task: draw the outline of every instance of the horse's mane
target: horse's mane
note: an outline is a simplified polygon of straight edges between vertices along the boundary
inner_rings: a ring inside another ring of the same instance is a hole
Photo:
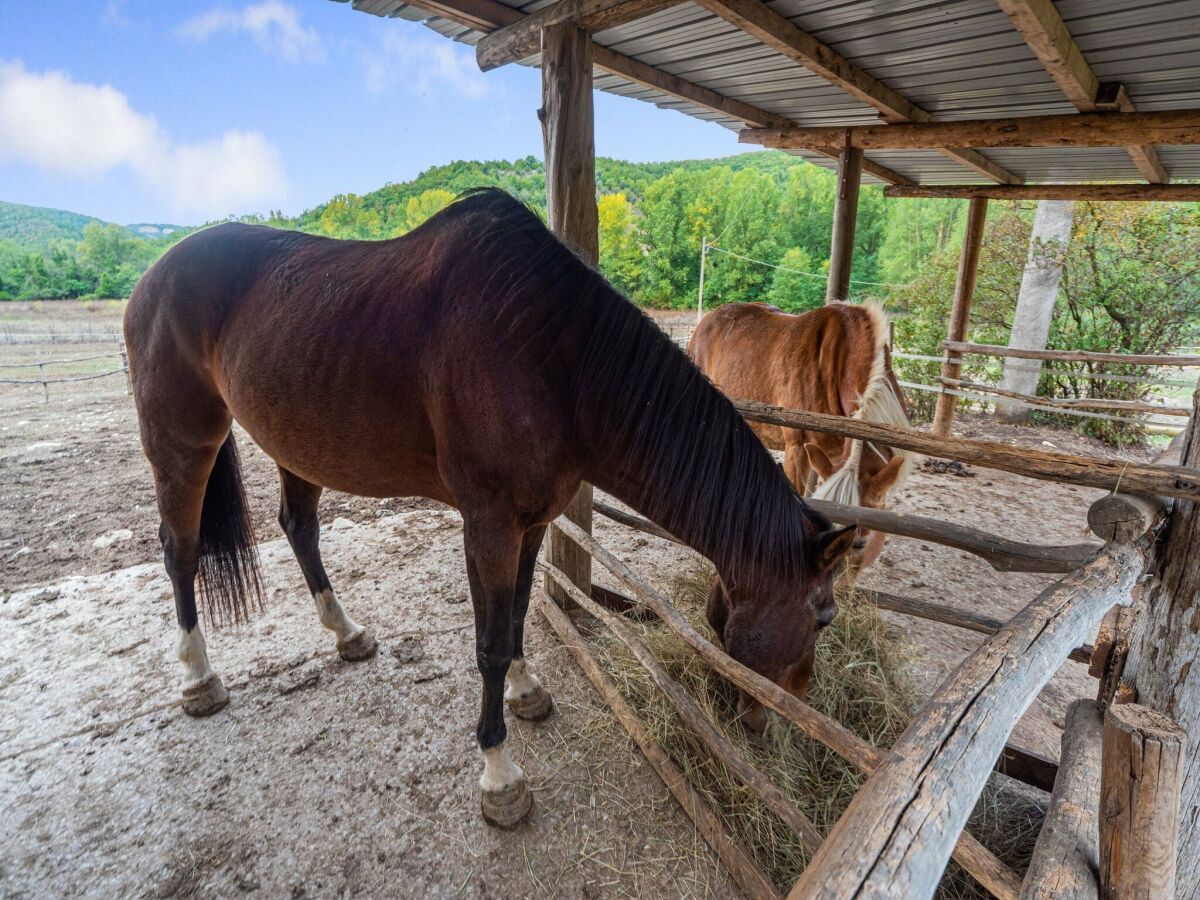
[[[572,383],[578,434],[596,456],[597,467],[638,465],[630,474],[647,487],[642,496],[621,498],[713,560],[725,576],[749,581],[766,572],[796,577],[805,572],[805,549],[814,532],[830,528],[828,520],[805,505],[769,453],[732,405],[661,329],[558,240],[532,211],[501,190],[472,191],[447,209],[446,219],[462,217],[478,258],[486,258],[493,274],[485,290],[502,332],[535,364],[549,366]],[[563,366],[562,348],[569,347],[574,363]]]

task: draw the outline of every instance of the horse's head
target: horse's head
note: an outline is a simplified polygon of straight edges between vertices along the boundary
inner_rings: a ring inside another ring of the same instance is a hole
[[[728,584],[719,577],[709,592],[706,611],[709,621],[730,657],[774,682],[800,699],[804,698],[813,667],[817,634],[834,620],[836,609],[832,584],[855,537],[853,526],[817,532],[806,546],[805,571],[801,577],[761,576],[746,584]],[[744,692],[739,692],[738,714],[744,726],[760,732],[766,725],[766,715],[762,705]]]
[[[877,453],[872,446],[865,451],[858,467],[858,496],[855,505],[875,509],[883,509],[890,492],[904,474],[907,462],[906,456],[886,448]],[[870,564],[881,554],[885,541],[885,534],[863,527],[858,527],[847,562],[851,569],[857,570]],[[822,481],[828,481],[838,468],[823,449],[815,443],[809,442],[803,446],[810,465]]]

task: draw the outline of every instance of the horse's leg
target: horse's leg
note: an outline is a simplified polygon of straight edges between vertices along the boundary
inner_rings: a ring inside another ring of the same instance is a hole
[[[210,668],[204,637],[198,622],[195,589],[195,581],[198,569],[200,520],[207,483],[218,449],[177,448],[170,450],[150,445],[147,450],[155,475],[156,496],[161,518],[160,533],[166,570],[172,584],[179,631],[176,654],[183,665],[182,708],[188,715],[200,717],[216,713],[228,703],[230,697],[221,680]]]
[[[350,618],[345,612],[335,595],[320,557],[319,546],[320,525],[317,510],[322,488],[306,481],[280,467],[281,495],[279,521],[296,556],[309,590],[313,596],[321,624],[335,633],[337,650],[344,660],[356,661],[375,656],[377,645],[370,631]]]
[[[539,720],[549,716],[553,709],[553,702],[550,693],[543,687],[538,678],[529,671],[525,658],[523,645],[524,625],[529,603],[537,556],[546,530],[545,526],[538,526],[525,533],[521,549],[512,618],[513,640],[513,659],[506,675],[504,697],[509,708],[515,715],[528,720]]]
[[[485,518],[465,514],[464,531],[467,573],[470,584],[475,617],[477,662],[483,681],[481,713],[477,729],[477,739],[484,758],[484,770],[480,781],[482,813],[488,822],[504,828],[513,828],[529,813],[533,798],[526,785],[523,770],[512,760],[505,743],[507,732],[504,720],[504,695],[505,679],[514,655],[514,613],[516,589],[523,547],[523,532],[515,525],[497,525]]]
[[[804,447],[803,441],[790,438],[785,448],[784,461],[784,471],[787,478],[802,496],[809,496],[812,492],[816,485],[815,474],[811,469]],[[798,433],[795,437],[803,437],[802,433]]]

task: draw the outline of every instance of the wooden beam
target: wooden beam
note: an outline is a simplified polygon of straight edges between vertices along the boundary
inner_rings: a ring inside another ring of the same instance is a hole
[[[947,334],[950,341],[961,341],[966,339],[977,276],[988,203],[987,199],[971,199],[969,203],[967,221],[956,279]],[[932,428],[934,434],[940,437],[946,437],[950,435],[958,398],[943,389],[936,399],[935,413]],[[942,366],[942,378],[957,379],[961,373],[961,363],[947,356]]]
[[[542,107],[538,112],[544,135],[548,228],[576,250],[585,261],[595,265],[598,260],[598,213],[595,191],[595,168],[591,38],[586,32],[568,23],[542,28]],[[566,573],[585,595],[591,595],[591,558],[587,551],[551,525],[546,559]],[[583,530],[590,532],[592,517],[592,487],[584,483],[563,514]],[[555,599],[566,604],[565,594],[547,585]]]
[[[939,438],[926,432],[843,417],[782,408],[745,400],[733,400],[734,407],[748,420],[781,426],[849,437],[946,459],[951,459],[1043,480],[1100,488],[1108,491],[1176,497],[1200,501],[1200,468],[1155,464],[1138,464],[1121,460],[1054,452],[993,442],[951,437]]]
[[[1091,112],[1106,108],[1124,112],[1134,112],[1134,107],[1122,85],[1101,85],[1067,27],[1052,0],[997,0],[999,6],[1009,16],[1017,30],[1067,97],[1080,112]],[[1132,144],[1125,148],[1142,175],[1151,183],[1166,183],[1169,178],[1152,144]],[[1115,88],[1116,98],[1110,99],[1104,96],[1106,88]]]
[[[841,88],[875,109],[891,122],[928,122],[933,118],[929,113],[863,70],[759,0],[695,0],[699,5],[741,29],[773,49]],[[1020,184],[1022,179],[974,151],[957,149],[944,149],[945,154],[991,179],[1007,184]]]
[[[1049,806],[1035,845],[1029,869],[1023,882],[1021,900],[1095,900],[1099,892],[1097,872],[1099,862],[1098,839],[1103,706],[1097,701],[1077,700],[1068,707],[1058,770]]]
[[[1182,417],[1186,418],[1192,413],[1189,407],[1169,407],[1145,401],[1121,400],[1112,400],[1096,398],[1058,398],[1030,395],[995,387],[990,385],[941,376],[939,382],[950,387],[1016,400],[1022,403],[1050,410],[1075,409],[1120,411],[1134,414],[1143,413]]]
[[[1200,355],[1172,355],[1168,354],[1144,355],[1072,350],[1067,351],[1039,350],[948,340],[942,343],[944,349],[955,353],[1042,360],[1123,364],[1139,366],[1200,367]]]
[[[910,185],[886,187],[883,192],[887,198],[921,198],[1023,200],[1059,200],[1200,202],[1200,184],[1132,184],[1061,184],[1005,185]]]
[[[830,268],[827,280],[825,304],[849,300],[849,288],[854,249],[858,203],[860,194],[863,155],[862,151],[847,147],[839,156],[835,202],[831,232]]]
[[[1100,893],[1103,898],[1172,898],[1176,895],[1176,854],[1180,828],[1180,788],[1184,773],[1187,736],[1181,727],[1165,715],[1133,703],[1109,706],[1104,718],[1100,811]],[[1193,828],[1193,812],[1189,810],[1188,825]],[[1178,896],[1193,896],[1186,890]]]
[[[677,4],[683,0],[555,0],[557,1],[511,24],[485,35],[476,45],[476,58],[479,69],[487,71],[534,56],[540,51],[540,30],[553,25],[570,24],[592,33],[624,24]]]
[[[877,897],[932,897],[958,838],[1014,725],[1066,657],[1092,630],[1112,605],[1127,605],[1144,564],[1141,552],[1129,546],[1113,544],[1086,566],[1046,589],[1006,626],[967,658],[940,686],[893,747],[893,754],[858,792],[788,895],[792,898]]]
[[[1095,113],[954,121],[837,127],[774,129],[752,129],[741,133],[739,141],[781,149],[840,149],[847,143],[865,150],[920,149],[955,147],[1074,147],[1121,146],[1140,140],[1158,143],[1192,145],[1200,143],[1200,109],[1187,109],[1155,112]]]
[[[748,103],[734,99],[598,44],[593,44],[593,62],[596,67],[619,77],[756,127],[787,127],[796,123],[784,117]],[[494,0],[421,0],[419,7],[468,28],[485,33],[524,19],[527,15]],[[885,166],[867,159],[862,168],[877,179],[891,185],[914,185],[912,180]],[[837,152],[821,154],[836,159]]]

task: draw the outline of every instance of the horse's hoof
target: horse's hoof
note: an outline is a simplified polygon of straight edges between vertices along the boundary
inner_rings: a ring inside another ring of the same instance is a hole
[[[377,651],[377,643],[369,629],[364,627],[357,635],[345,641],[338,641],[337,648],[340,657],[347,662],[361,661],[373,657]]]
[[[188,715],[194,717],[203,717],[211,715],[223,709],[229,702],[229,695],[219,676],[214,673],[207,678],[197,684],[183,690],[182,701],[183,711]]]
[[[513,784],[495,791],[481,790],[481,807],[483,816],[488,823],[501,829],[510,830],[515,828],[528,816],[533,804],[533,797],[523,778]]]
[[[505,699],[508,707],[516,716],[529,721],[538,721],[549,717],[553,711],[554,707],[551,695],[540,683],[535,689],[524,695]]]

